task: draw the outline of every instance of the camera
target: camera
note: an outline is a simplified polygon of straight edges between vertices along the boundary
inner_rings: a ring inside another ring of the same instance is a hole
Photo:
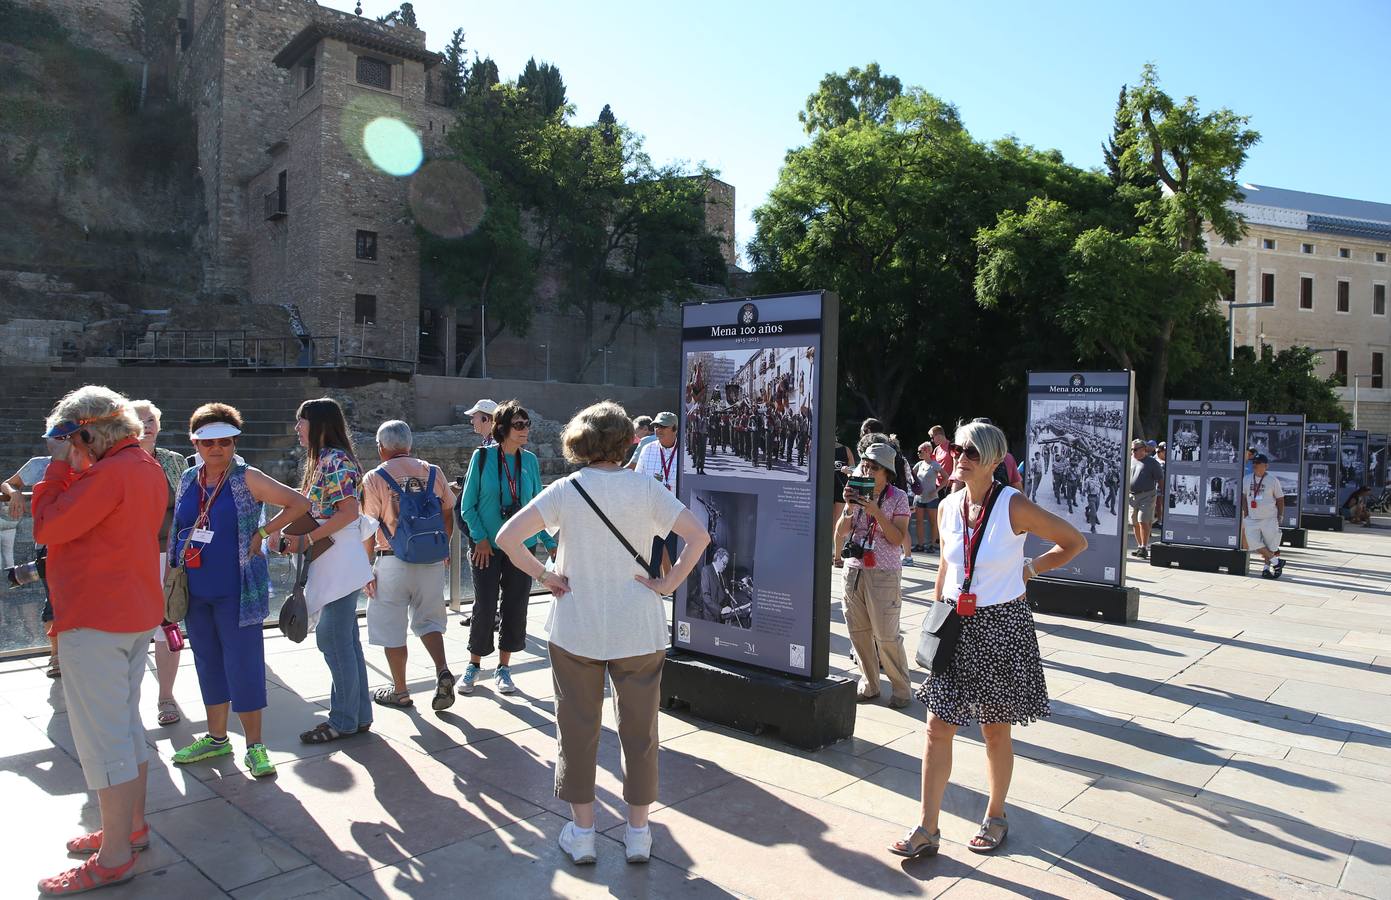
[[[875,482],[873,478],[859,475],[853,475],[848,478],[847,483],[848,487],[854,494],[858,495],[857,499],[849,501],[857,504],[860,502],[858,498],[862,498],[866,496],[872,496],[874,492]]]
[[[29,562],[11,567],[5,570],[5,574],[8,584],[11,589],[22,587],[38,582],[46,578],[46,548],[41,548],[38,552],[35,559]]]
[[[501,520],[506,523],[520,508],[520,504],[507,504],[502,506],[501,511]]]
[[[860,543],[852,539],[847,539],[840,552],[841,559],[863,559],[865,552],[865,547]]]

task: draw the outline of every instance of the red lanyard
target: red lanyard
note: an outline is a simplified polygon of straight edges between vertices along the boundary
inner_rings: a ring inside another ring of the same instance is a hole
[[[677,453],[677,449],[674,445],[669,459],[664,449],[659,444],[659,453],[661,461],[663,483],[670,491],[670,486],[669,481],[672,467]]]
[[[517,477],[514,479],[511,469],[507,466],[505,456],[499,447],[499,465],[506,475],[508,487],[511,497],[511,504],[517,504],[519,497],[519,491],[518,482],[520,475],[520,451],[518,451],[516,463],[517,467]]]
[[[963,591],[969,591],[972,580],[975,552],[977,546],[983,538],[984,528],[978,526],[973,538],[970,522],[969,507],[969,498],[963,489],[962,513],[964,540],[964,570]],[[991,496],[996,488],[993,480],[981,505],[983,518]]]
[[[877,533],[877,519],[870,517],[870,523],[866,533],[864,544],[865,549],[873,549],[875,537]],[[887,485],[880,495],[877,501],[881,506],[889,490]],[[857,515],[863,515],[863,510],[858,510]]]
[[[224,472],[210,495],[208,494],[206,482],[201,471],[198,480],[200,493],[199,512],[194,524],[194,528],[207,525],[211,508],[229,474],[230,470]]]
[[[1264,476],[1254,477],[1251,496],[1253,500],[1259,497],[1261,493]]]

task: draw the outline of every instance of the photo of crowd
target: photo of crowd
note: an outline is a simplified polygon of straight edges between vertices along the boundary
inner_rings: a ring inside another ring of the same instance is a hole
[[[1331,475],[1329,464],[1319,463],[1309,466],[1309,480],[1305,497],[1306,504],[1310,506],[1323,507],[1336,507],[1336,492]]]
[[[1030,400],[1030,456],[1023,470],[1026,492],[1033,501],[1072,523],[1077,529],[1090,534],[1117,534],[1119,524],[1118,512],[1124,501],[1121,472],[1124,453],[1124,400],[1089,401],[1037,398]]]
[[[1170,475],[1167,497],[1167,507],[1169,512],[1176,515],[1197,517],[1199,510],[1200,476],[1196,475]]]
[[[1337,434],[1311,433],[1306,436],[1305,456],[1306,461],[1317,462],[1330,462],[1335,460],[1337,453]]]
[[[1247,444],[1258,453],[1265,455],[1271,465],[1296,465],[1300,463],[1299,455],[1301,435],[1301,429],[1294,426],[1264,426],[1250,428]]]

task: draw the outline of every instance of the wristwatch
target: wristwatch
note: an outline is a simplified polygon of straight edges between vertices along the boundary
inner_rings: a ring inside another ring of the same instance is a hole
[[[1025,558],[1024,563],[1026,569],[1029,575],[1030,580],[1039,576],[1038,575],[1032,558]]]

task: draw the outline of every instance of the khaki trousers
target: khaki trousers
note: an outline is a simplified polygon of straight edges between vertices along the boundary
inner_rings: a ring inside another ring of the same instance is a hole
[[[900,630],[901,600],[901,574],[899,570],[866,569],[847,567],[845,571],[844,594],[845,613],[850,637],[864,682],[861,690],[870,697],[879,694],[881,666],[892,687],[892,697],[906,700],[911,694],[907,658]]]
[[[554,643],[548,644],[554,687],[559,749],[555,783],[555,796],[570,803],[581,804],[595,801],[595,778],[602,719],[605,672],[612,683],[624,773],[624,801],[634,807],[656,801],[658,788],[658,713],[664,652],[611,660],[598,660],[572,655]]]

